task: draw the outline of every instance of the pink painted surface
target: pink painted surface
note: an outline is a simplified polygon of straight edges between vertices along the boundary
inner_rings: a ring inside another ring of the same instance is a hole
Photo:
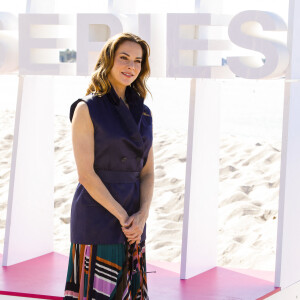
[[[255,270],[245,269],[227,268],[227,269],[244,274],[250,276],[262,279],[267,281],[274,282],[275,278],[275,273],[271,271]]]
[[[153,300],[169,299],[176,300],[219,300],[230,299],[234,300],[241,299],[246,300],[265,299],[266,295],[270,296],[271,294],[279,291],[279,289],[274,289],[272,282],[246,274],[218,267],[212,269],[188,280],[180,280],[177,271],[179,271],[179,264],[175,264],[155,261],[147,264],[147,271],[156,273],[148,273],[148,284],[150,299]],[[31,260],[8,267],[0,267],[0,294],[49,299],[61,299],[63,295],[67,271],[68,257],[57,253],[50,253]],[[251,275],[256,275],[251,271]]]
[[[149,264],[153,266],[157,266],[166,270],[167,270],[180,274],[180,263],[177,263],[165,261],[158,261],[150,260],[152,261],[147,260],[147,265]]]
[[[7,267],[0,267],[0,294],[37,298],[52,299],[61,299],[63,292],[66,279],[68,259],[66,256],[54,252],[20,263]],[[2,254],[0,257],[2,262]]]
[[[187,280],[180,280],[178,274],[159,267],[149,265],[148,271],[156,270],[156,273],[152,273],[148,274],[149,289],[150,299],[192,300],[196,299],[203,300],[220,300],[229,299],[234,300],[241,299],[245,300],[264,299],[264,296],[273,294],[281,290],[274,287],[272,282],[223,268],[217,267]]]

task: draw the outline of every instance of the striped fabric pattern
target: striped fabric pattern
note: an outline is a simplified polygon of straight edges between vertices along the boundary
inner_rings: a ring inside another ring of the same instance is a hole
[[[111,299],[118,300],[149,299],[148,295],[147,286],[145,251],[145,241],[138,244],[129,245],[129,243],[109,245],[91,245],[75,244],[71,243],[69,261],[66,284],[64,296],[64,300],[77,299],[90,300],[88,299],[105,300]]]

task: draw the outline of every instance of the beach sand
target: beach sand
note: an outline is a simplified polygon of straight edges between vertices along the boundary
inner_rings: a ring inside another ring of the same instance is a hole
[[[247,138],[236,135],[222,134],[220,138],[220,166],[218,240],[218,265],[230,267],[269,270],[274,270],[275,258],[280,167],[281,141],[274,139],[271,143],[260,138]],[[154,128],[155,184],[154,195],[147,224],[147,259],[180,262],[182,230],[186,157],[187,131],[177,129],[171,130]],[[55,116],[55,176],[54,199],[55,214],[54,223],[54,250],[68,256],[70,242],[69,237],[70,208],[77,183],[77,174],[75,162],[72,151],[71,134],[71,126],[67,116]],[[0,231],[0,252],[2,252],[4,240],[6,212],[8,193],[14,125],[14,110],[0,110]]]

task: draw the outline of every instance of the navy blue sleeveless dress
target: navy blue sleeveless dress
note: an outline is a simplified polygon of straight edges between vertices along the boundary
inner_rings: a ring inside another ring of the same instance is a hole
[[[64,299],[148,299],[147,286],[145,250],[146,225],[139,244],[129,245],[117,219],[96,201],[92,197],[82,184],[78,183],[73,199],[71,210],[71,241],[69,262]],[[130,109],[125,104],[117,95],[113,88],[106,94],[102,96],[91,94],[75,101],[70,108],[70,121],[72,122],[73,115],[78,102],[83,101],[87,104],[94,129],[94,170],[116,201],[120,203],[127,212],[129,216],[138,211],[140,207],[140,173],[147,161],[148,154],[153,142],[152,118],[151,111],[144,103],[144,99],[132,88],[128,86],[125,92],[125,96]]]

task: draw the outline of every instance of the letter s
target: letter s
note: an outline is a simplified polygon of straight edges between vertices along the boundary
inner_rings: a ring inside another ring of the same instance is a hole
[[[287,27],[284,21],[277,15],[271,12],[250,10],[248,11],[244,11],[234,16],[229,25],[228,30],[228,34],[231,41],[238,46],[248,49],[260,52],[265,56],[265,61],[263,65],[260,59],[260,64],[255,56],[228,57],[227,61],[228,65],[232,72],[241,77],[251,79],[258,79],[277,78],[283,76],[289,62],[289,53],[287,48],[284,44],[262,35],[263,31],[286,31]]]

